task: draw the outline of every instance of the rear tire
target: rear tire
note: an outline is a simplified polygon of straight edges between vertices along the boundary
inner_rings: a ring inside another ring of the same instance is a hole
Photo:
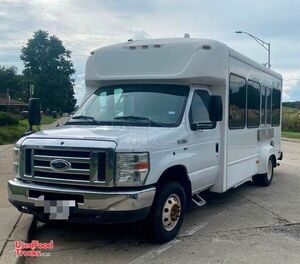
[[[253,176],[253,181],[255,185],[262,186],[268,186],[272,183],[274,170],[274,163],[272,159],[273,158],[269,158],[268,162],[267,171],[265,174],[260,174]]]
[[[149,233],[150,238],[153,242],[160,243],[165,243],[175,238],[180,230],[183,220],[186,207],[186,197],[185,192],[183,188],[179,183],[175,182],[170,182],[157,189],[157,193],[149,215],[147,219],[147,229]]]

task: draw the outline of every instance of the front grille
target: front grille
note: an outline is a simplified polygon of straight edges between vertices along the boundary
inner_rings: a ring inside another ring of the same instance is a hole
[[[44,178],[60,180],[66,180],[87,181],[87,183],[90,179],[90,151],[81,151],[59,150],[33,149],[33,177],[38,178]],[[50,162],[57,159],[67,160],[71,165],[71,167],[64,171],[59,171],[55,170],[50,166]]]
[[[32,156],[31,153],[32,149],[26,149],[25,154],[25,174],[27,175],[31,175],[32,171],[31,156]]]
[[[32,180],[37,181],[48,181],[64,183],[86,183],[105,184],[106,182],[107,153],[105,151],[101,151],[82,149],[78,149],[74,150],[70,149],[46,149],[26,148],[24,152],[24,177],[31,177]],[[62,160],[68,164],[67,168],[61,170],[52,166],[51,167],[51,162],[56,160]]]

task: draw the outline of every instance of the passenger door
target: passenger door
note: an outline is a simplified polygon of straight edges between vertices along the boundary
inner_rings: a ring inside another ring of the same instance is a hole
[[[220,126],[216,123],[209,120],[209,99],[210,95],[208,90],[204,89],[195,89],[189,111],[189,121],[188,136],[190,160],[189,173],[192,184],[192,188],[193,192],[204,189],[214,184],[219,173],[220,169],[220,134]]]

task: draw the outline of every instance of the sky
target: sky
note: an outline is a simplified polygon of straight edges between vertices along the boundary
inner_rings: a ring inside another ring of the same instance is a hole
[[[26,45],[27,40],[32,37],[34,31],[41,29],[60,38],[66,48],[72,51],[71,57],[76,70],[75,79],[75,95],[79,104],[85,91],[84,74],[85,63],[91,51],[102,46],[134,39],[169,37],[183,37],[186,32],[193,37],[216,39],[225,43],[232,48],[255,60],[260,63],[265,63],[267,59],[267,52],[252,39],[244,34],[234,34],[235,30],[247,31],[271,43],[271,68],[283,75],[283,101],[289,101],[300,100],[300,1],[292,0],[275,0],[271,1],[251,0],[229,0],[225,1],[217,0],[86,0],[0,0],[0,65],[16,66],[21,73],[23,69],[23,65],[20,59],[21,47]]]

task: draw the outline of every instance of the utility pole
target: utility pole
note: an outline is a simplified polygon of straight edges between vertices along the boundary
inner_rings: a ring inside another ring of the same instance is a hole
[[[34,84],[30,84],[30,97],[31,99],[34,93]]]
[[[270,69],[271,68],[271,64],[270,59],[271,47],[270,49],[271,44],[247,32],[243,31],[235,31],[235,33],[240,34],[245,34],[251,37],[252,38],[265,49],[268,51],[268,62],[264,64],[264,65]]]
[[[11,98],[9,94],[9,89],[7,89],[7,93],[8,103],[8,113],[10,113],[11,105]]]

